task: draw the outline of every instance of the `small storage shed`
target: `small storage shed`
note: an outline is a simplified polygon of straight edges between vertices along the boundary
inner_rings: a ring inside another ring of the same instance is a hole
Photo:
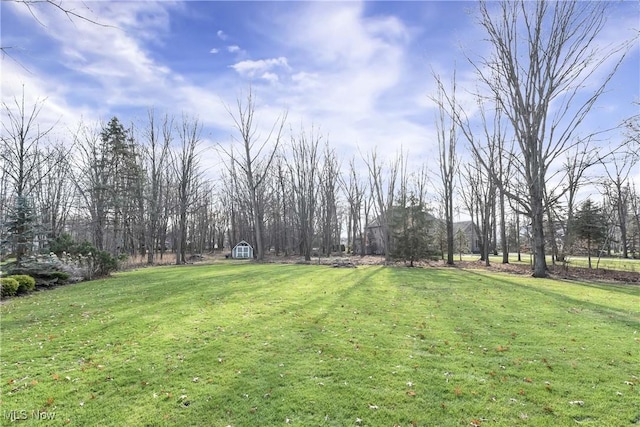
[[[243,240],[236,245],[232,250],[232,258],[237,259],[249,259],[253,258],[253,249],[250,244]]]

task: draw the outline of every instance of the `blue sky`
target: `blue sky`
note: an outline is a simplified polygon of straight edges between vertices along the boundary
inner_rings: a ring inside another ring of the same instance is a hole
[[[64,0],[62,4],[106,26],[100,26],[76,19],[71,20],[49,5],[35,5],[32,10],[38,21],[23,4],[1,1],[2,45],[13,58],[2,58],[2,101],[8,102],[24,88],[27,100],[47,98],[41,116],[42,122],[58,122],[57,138],[68,138],[66,131],[75,128],[81,118],[87,124],[117,116],[125,123],[143,124],[148,107],[157,111],[198,116],[204,125],[205,145],[230,144],[233,123],[224,107],[245,96],[250,84],[257,99],[257,124],[266,130],[285,109],[292,127],[317,125],[341,154],[345,165],[350,157],[377,147],[382,156],[390,156],[402,146],[415,163],[427,162],[436,170],[435,109],[428,96],[434,93],[432,69],[447,79],[456,64],[460,88],[475,89],[476,82],[465,56],[475,58],[488,50],[481,29],[476,25],[475,2],[436,1],[410,2],[169,2],[72,2]],[[640,51],[637,42],[587,124],[594,129],[613,128],[623,119],[637,113],[640,94]],[[614,3],[600,42],[616,43],[631,37],[640,27],[638,2]],[[215,164],[213,149],[204,163]],[[621,138],[614,131],[608,138]]]

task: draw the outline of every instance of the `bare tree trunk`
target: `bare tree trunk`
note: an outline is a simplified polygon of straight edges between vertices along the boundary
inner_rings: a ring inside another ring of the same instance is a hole
[[[157,125],[155,115],[153,109],[148,110],[148,126],[145,133],[146,141],[146,146],[144,152],[144,157],[146,161],[147,181],[148,184],[146,202],[146,216],[145,245],[147,252],[147,264],[152,265],[155,259],[155,253],[160,233],[159,227],[160,219],[162,215],[162,207],[163,195],[162,186],[170,184],[162,182],[168,159],[170,146],[173,138],[172,134],[173,128],[173,120],[166,115],[164,116],[161,127]]]
[[[375,149],[365,160],[369,171],[369,178],[371,194],[374,199],[373,205],[376,211],[381,229],[386,262],[390,260],[390,228],[389,230],[391,210],[393,206],[396,187],[396,181],[400,164],[402,160],[402,153],[390,162],[386,180],[382,173],[382,166],[378,161]],[[385,182],[386,184],[386,193],[385,190]]]
[[[180,143],[179,150],[173,154],[172,165],[176,179],[177,189],[177,205],[178,215],[176,235],[176,264],[178,265],[186,263],[187,237],[187,218],[188,212],[195,199],[199,175],[198,166],[199,158],[198,147],[201,141],[200,136],[202,127],[198,119],[193,119],[183,116],[181,125],[176,129]]]
[[[458,162],[456,154],[456,146],[458,138],[457,131],[459,125],[455,122],[455,117],[459,114],[455,111],[447,111],[446,108],[458,108],[456,97],[456,74],[454,70],[451,86],[451,93],[448,98],[449,102],[445,102],[447,95],[439,75],[434,75],[438,86],[437,96],[432,98],[438,106],[439,113],[436,118],[436,124],[438,137],[439,155],[439,167],[440,177],[442,184],[441,196],[444,207],[446,230],[447,256],[447,264],[454,265],[454,239],[453,220],[454,216],[453,203],[455,177],[458,171]]]
[[[243,156],[242,160],[230,156],[231,160],[242,170],[245,178],[253,220],[255,244],[254,253],[258,261],[263,261],[265,253],[263,227],[264,200],[261,196],[264,191],[265,182],[281,140],[282,132],[286,119],[286,113],[276,120],[267,136],[259,143],[254,123],[255,105],[251,89],[250,88],[245,105],[237,99],[237,111],[235,115],[228,107],[227,109],[235,124],[236,129],[240,135],[239,141],[243,147]],[[263,153],[268,144],[274,144],[269,152]],[[229,150],[221,149],[229,155]]]
[[[336,243],[335,238],[335,232],[337,224],[337,204],[336,200],[337,184],[339,173],[338,161],[333,150],[326,143],[323,158],[322,172],[320,180],[321,184],[321,227],[323,254],[329,256]]]
[[[623,259],[628,257],[628,237],[627,224],[629,221],[629,206],[631,190],[629,183],[629,176],[632,172],[640,157],[639,153],[613,153],[612,157],[608,163],[604,163],[606,172],[609,179],[606,188],[614,207],[617,218],[617,225],[620,231],[620,235],[622,254]]]
[[[319,176],[318,149],[321,138],[313,128],[309,136],[302,129],[297,139],[292,138],[291,147],[292,158],[288,166],[292,181],[291,189],[294,200],[293,205],[295,210],[299,233],[299,244],[300,254],[309,262],[311,258],[312,243],[314,231],[314,222],[316,214],[317,194],[320,183]]]
[[[504,1],[498,3],[480,1],[480,24],[485,29],[492,48],[491,55],[474,63],[481,79],[492,92],[511,124],[519,150],[512,156],[520,159],[524,181],[529,188],[525,198],[510,193],[528,213],[531,221],[535,257],[533,269],[533,277],[545,277],[547,273],[545,254],[544,221],[545,208],[544,204],[546,173],[553,162],[569,148],[576,139],[577,130],[605,88],[631,46],[631,42],[605,49],[599,48],[594,41],[601,31],[606,17],[604,4],[599,2],[588,3],[573,1],[554,2],[540,1]],[[614,68],[597,83],[590,96],[582,99],[578,94],[588,82],[592,86],[596,71],[609,62],[614,57]],[[478,150],[479,144],[471,138],[473,150]],[[562,115],[551,111],[552,100],[556,111],[562,111]],[[499,10],[493,11],[491,5]]]
[[[39,143],[53,128],[40,130],[37,124],[38,116],[42,108],[42,101],[36,101],[30,110],[26,109],[24,91],[21,99],[15,98],[13,108],[2,101],[3,116],[2,127],[0,153],[0,168],[4,176],[8,178],[13,199],[9,213],[9,218],[10,238],[15,246],[16,264],[20,266],[24,256],[32,250],[36,226],[35,206],[33,204],[33,191],[52,170],[37,172],[38,168],[43,168],[46,164],[41,165],[42,157],[40,153]]]
[[[349,164],[349,175],[348,180],[343,177],[339,180],[345,194],[349,208],[349,226],[348,237],[352,255],[356,253],[356,242],[360,235],[360,245],[364,246],[365,242],[362,238],[362,222],[361,218],[362,212],[362,203],[364,195],[364,187],[358,177],[355,165],[355,159],[352,159]]]

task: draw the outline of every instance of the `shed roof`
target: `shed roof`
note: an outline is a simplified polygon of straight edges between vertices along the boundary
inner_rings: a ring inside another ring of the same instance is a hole
[[[244,240],[241,241],[234,246],[234,248],[240,246],[247,246],[251,248],[253,247],[249,244],[249,243]]]

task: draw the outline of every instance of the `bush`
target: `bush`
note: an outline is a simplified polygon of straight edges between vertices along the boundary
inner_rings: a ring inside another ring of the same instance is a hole
[[[12,278],[7,277],[3,278],[0,278],[0,296],[4,298],[5,297],[12,296],[16,294],[19,286],[19,282]]]
[[[95,254],[95,262],[94,271],[97,276],[107,276],[118,269],[118,259],[112,256],[109,252],[105,251],[97,251]]]
[[[65,282],[70,279],[70,274],[66,272],[62,271],[55,271],[51,273],[50,272],[49,276],[54,279],[56,279],[60,282]]]
[[[86,280],[90,280],[96,277],[108,276],[112,272],[116,271],[119,267],[119,263],[126,260],[127,254],[122,254],[118,257],[112,256],[109,252],[97,250],[89,241],[75,242],[69,234],[63,233],[55,239],[49,241],[51,252],[55,253],[63,262],[60,269],[65,269],[66,273],[58,272],[50,274],[50,282],[46,286],[53,284],[62,284],[70,279],[74,281],[79,277]]]
[[[63,233],[54,239],[49,241],[49,250],[59,256],[66,252],[67,253],[73,253],[75,249],[76,244],[69,233]]]
[[[74,254],[81,254],[86,256],[91,253],[95,253],[98,251],[97,250],[91,243],[87,241],[82,241],[84,242],[79,243],[74,246],[73,251],[68,252]]]
[[[19,286],[18,285],[17,293],[27,293],[32,291],[35,289],[36,281],[34,278],[28,275],[14,275],[7,277],[17,281]]]

